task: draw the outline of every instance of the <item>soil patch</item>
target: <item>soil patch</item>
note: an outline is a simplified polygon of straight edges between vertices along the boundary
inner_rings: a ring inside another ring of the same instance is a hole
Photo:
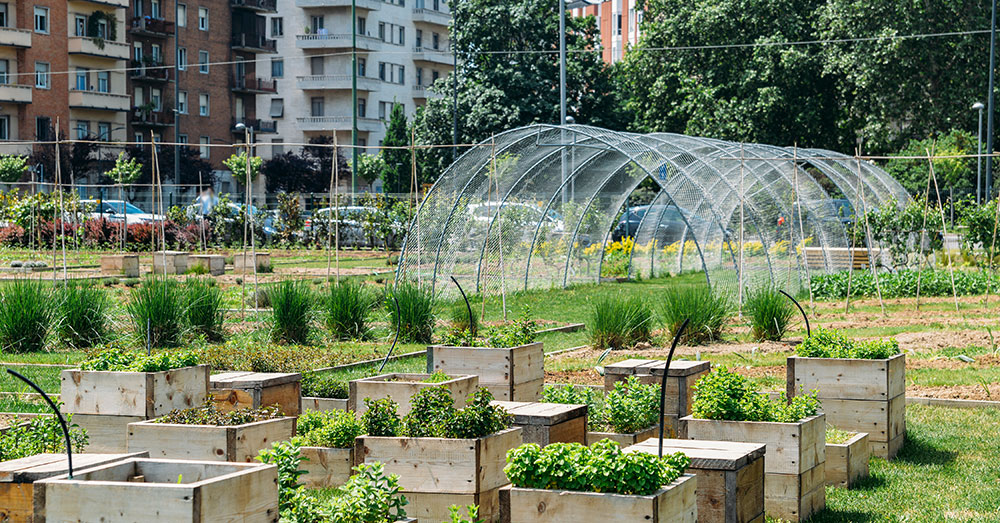
[[[981,385],[926,386],[911,386],[907,387],[906,396],[926,397],[949,399],[961,399],[995,401],[1000,400],[1000,384],[993,383],[988,385],[988,390]]]

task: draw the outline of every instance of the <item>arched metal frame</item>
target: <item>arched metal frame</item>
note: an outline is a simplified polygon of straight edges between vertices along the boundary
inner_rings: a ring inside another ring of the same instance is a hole
[[[612,131],[586,126],[535,125],[507,131],[466,151],[443,174],[424,198],[405,238],[396,277],[414,279],[442,293],[451,286],[439,285],[452,276],[478,292],[491,292],[499,286],[511,290],[599,281],[606,264],[625,265],[629,275],[700,270],[709,284],[729,290],[767,280],[793,290],[809,283],[803,250],[807,246],[823,248],[825,271],[839,270],[827,249],[848,247],[845,226],[822,183],[832,183],[859,212],[889,204],[905,205],[909,198],[902,186],[873,164],[831,151],[747,144],[664,133],[644,135]],[[608,259],[606,249],[626,200],[646,178],[654,180],[659,189],[639,223],[631,252]]]

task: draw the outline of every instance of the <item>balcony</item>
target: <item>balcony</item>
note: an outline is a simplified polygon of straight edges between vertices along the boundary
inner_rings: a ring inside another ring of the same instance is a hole
[[[318,8],[341,7],[349,8],[353,5],[351,0],[295,0],[295,6],[301,8]],[[360,10],[366,10],[371,11],[381,9],[382,0],[356,0],[356,8]]]
[[[73,36],[68,38],[68,50],[69,54],[73,54],[94,56],[119,60],[125,60],[129,58],[130,54],[130,47],[126,43],[87,37]]]
[[[29,48],[32,44],[32,33],[30,30],[6,27],[0,27],[0,46],[11,46],[21,48]]]
[[[428,86],[420,85],[414,85],[412,88],[412,95],[414,99],[427,99],[427,90]]]
[[[129,0],[84,0],[92,3],[106,6],[110,6],[122,8],[128,8],[130,4]]]
[[[297,118],[298,128],[303,131],[317,131],[321,132],[332,131],[350,131],[352,128],[352,116],[320,116],[318,117],[301,117]],[[384,129],[383,122],[375,118],[366,118],[358,117],[358,130],[362,132],[378,132]]]
[[[277,11],[276,0],[230,0],[230,4],[232,8],[244,9],[260,13],[276,13]]]
[[[338,34],[302,34],[296,35],[296,47],[302,49],[348,49],[352,48],[352,35],[349,33],[340,33]],[[364,35],[357,35],[357,49],[367,51],[377,51],[381,49],[383,42],[377,38]]]
[[[131,107],[131,97],[127,95],[92,91],[84,91],[72,89],[69,92],[69,106],[73,109],[90,109],[112,111],[129,111]]]
[[[132,18],[129,30],[131,34],[141,36],[165,38],[175,33],[175,24],[166,20],[140,17]]]
[[[296,84],[299,89],[308,90],[352,90],[352,75],[309,75],[296,77]],[[373,91],[378,90],[382,83],[379,79],[370,77],[357,76],[357,89],[360,91]]]
[[[277,84],[275,79],[269,79],[257,78],[252,75],[236,76],[232,76],[232,91],[239,93],[250,94],[272,94],[277,92]]]
[[[168,109],[164,109],[159,111],[150,111],[137,107],[132,109],[130,116],[130,122],[132,126],[141,127],[160,128],[174,126],[174,112]]]
[[[422,8],[413,8],[413,22],[421,22],[444,27],[448,27],[452,18],[450,13],[440,11],[432,9]]]
[[[412,58],[414,62],[425,62],[442,65],[452,66],[454,63],[454,59],[450,52],[446,49],[441,49],[437,50],[419,47],[414,47]]]
[[[0,102],[5,103],[26,103],[30,104],[32,101],[32,89],[30,85],[9,84],[5,83],[0,85]]]
[[[263,35],[248,33],[241,33],[232,35],[232,49],[236,51],[240,51],[252,53],[276,53],[276,41],[268,39]]]
[[[255,134],[272,134],[277,133],[277,122],[272,120],[250,119],[242,119],[240,120],[233,120],[231,131],[235,134],[245,132],[242,130],[236,128],[237,124],[242,123],[247,126],[252,128]]]
[[[138,81],[154,83],[162,83],[170,80],[171,72],[174,66],[166,66],[162,61],[158,62],[141,63],[133,60],[130,63],[129,77],[134,81]]]

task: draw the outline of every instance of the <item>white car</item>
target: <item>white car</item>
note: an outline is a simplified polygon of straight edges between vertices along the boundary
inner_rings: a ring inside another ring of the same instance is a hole
[[[143,211],[137,207],[129,203],[122,200],[81,200],[81,204],[94,207],[89,214],[90,219],[95,219],[104,218],[110,221],[119,223],[127,219],[127,224],[151,223],[155,221],[160,221],[165,219],[163,215],[151,214]]]
[[[553,209],[548,209],[543,217],[541,207],[518,202],[506,202],[502,205],[504,214],[501,218],[507,218],[517,216],[527,221],[529,225],[534,226],[540,221],[545,225],[550,227],[553,232],[560,233],[564,232],[565,226],[561,215]],[[500,206],[499,202],[482,202],[468,205],[468,211],[473,220],[484,227],[494,220]]]

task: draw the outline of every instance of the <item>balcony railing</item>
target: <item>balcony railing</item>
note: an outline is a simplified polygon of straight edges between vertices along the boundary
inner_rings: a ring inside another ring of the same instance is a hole
[[[431,49],[424,47],[413,47],[414,54],[412,56],[413,61],[421,61],[444,65],[454,65],[454,59],[446,47],[439,49]]]
[[[449,24],[452,18],[450,13],[426,8],[413,8],[413,21],[443,26],[447,27]]]
[[[270,134],[277,133],[277,122],[272,120],[250,119],[244,119],[240,120],[233,120],[231,128],[232,132],[235,133],[244,132],[236,128],[237,124],[242,123],[247,126],[252,128],[255,134]]]
[[[156,36],[161,36],[165,37],[175,33],[175,24],[166,20],[142,17],[137,17],[132,19],[130,29],[134,33]]]
[[[125,60],[129,58],[130,54],[130,48],[128,44],[120,42],[94,38],[78,36],[72,36],[68,38],[68,52],[71,54],[82,54],[110,58],[118,60]]]
[[[296,47],[304,49],[348,49],[352,47],[352,35],[349,33],[327,34],[320,33],[318,34],[302,34],[296,35]],[[381,50],[383,42],[377,38],[365,35],[357,35],[357,45],[358,49],[371,51]]]
[[[32,37],[32,33],[30,30],[6,27],[0,27],[0,46],[10,46],[23,48],[27,48],[31,47]]]
[[[414,98],[426,98],[427,94],[426,94],[428,86],[420,85],[414,85],[412,88]]]
[[[272,53],[276,53],[276,41],[268,39],[263,35],[248,33],[240,33],[232,35],[232,47],[236,50],[240,50],[249,52]]]
[[[87,91],[71,89],[69,92],[69,106],[72,108],[81,108],[114,111],[128,111],[131,107],[131,97],[127,95],[121,94],[107,93],[95,91]]]
[[[299,8],[307,8],[352,7],[352,0],[295,0],[295,6]],[[381,8],[382,0],[355,0],[355,5],[358,10],[378,10]]]
[[[30,85],[25,85],[2,83],[4,84],[0,84],[0,102],[7,103],[32,103],[32,89]],[[8,77],[5,81],[9,81]]]
[[[251,75],[238,76],[234,75],[232,79],[233,90],[236,91],[252,93],[277,93],[277,83],[275,79],[256,78],[255,76]]]
[[[149,111],[137,107],[132,109],[130,118],[130,122],[135,126],[162,127],[174,125],[174,111],[165,108],[159,111]]]
[[[258,12],[264,12],[273,13],[277,11],[276,0],[230,0],[230,5],[234,8],[239,8],[251,10]]]
[[[335,130],[344,131],[352,129],[352,116],[312,116],[297,118],[298,128],[303,131],[331,131]],[[359,131],[368,132],[378,132],[384,128],[384,124],[379,120],[375,118],[370,118],[358,117],[358,127]]]
[[[347,90],[352,89],[352,75],[309,75],[296,77],[296,84],[299,89],[316,90],[327,89],[338,90]],[[378,78],[359,76],[357,78],[357,88],[361,91],[371,91],[379,89],[381,82]]]
[[[167,67],[162,61],[145,63],[134,61],[130,61],[130,69],[129,74],[132,79],[140,81],[161,82],[169,81],[172,66]]]

